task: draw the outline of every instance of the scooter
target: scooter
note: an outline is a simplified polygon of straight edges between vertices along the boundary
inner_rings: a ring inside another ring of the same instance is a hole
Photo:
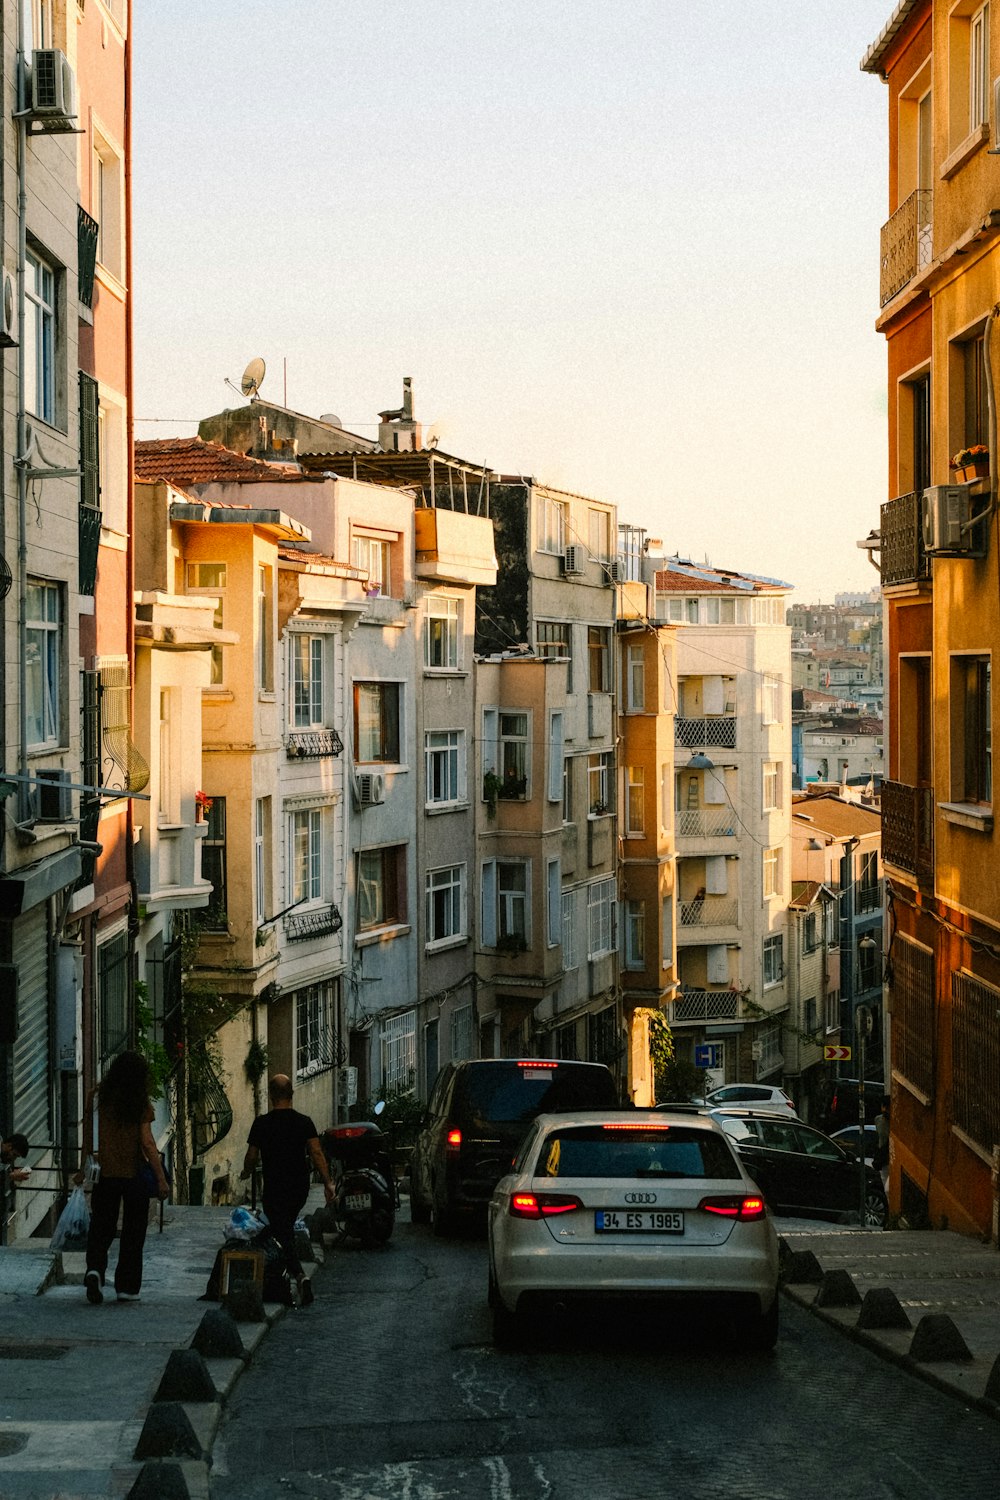
[[[331,1209],[335,1233],[340,1237],[357,1239],[366,1249],[387,1242],[393,1231],[398,1194],[386,1137],[374,1121],[343,1123],[326,1130],[323,1142],[334,1184],[335,1196]],[[381,1101],[375,1108],[376,1117],[383,1112],[385,1105]]]

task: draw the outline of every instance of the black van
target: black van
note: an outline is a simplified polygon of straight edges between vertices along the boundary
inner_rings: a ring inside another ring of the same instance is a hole
[[[435,1234],[446,1235],[455,1227],[459,1217],[486,1207],[496,1184],[508,1169],[532,1121],[541,1113],[620,1108],[614,1078],[607,1066],[595,1063],[527,1058],[470,1060],[445,1065],[437,1076],[411,1157],[410,1180],[411,1219],[418,1224],[433,1220]]]
[[[827,1134],[849,1125],[857,1125],[859,1118],[859,1080],[855,1078],[836,1078],[826,1082],[826,1095],[821,1104],[819,1124]],[[881,1112],[882,1102],[889,1094],[887,1087],[879,1081],[867,1079],[864,1082],[865,1116],[867,1124],[873,1124]]]

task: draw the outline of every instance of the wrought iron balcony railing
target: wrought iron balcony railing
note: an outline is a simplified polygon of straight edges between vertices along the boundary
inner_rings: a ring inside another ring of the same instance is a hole
[[[289,941],[300,941],[328,934],[334,934],[342,930],[343,920],[337,905],[331,905],[305,912],[293,912],[286,914],[283,920],[285,937]]]
[[[880,571],[883,586],[921,581],[931,578],[930,558],[924,549],[921,520],[921,492],[910,492],[883,503],[880,512]]]
[[[339,756],[343,750],[343,743],[340,735],[336,729],[326,729],[306,731],[296,731],[289,733],[286,739],[286,752],[289,759],[316,758],[331,756]]]
[[[736,745],[736,717],[719,717],[711,718],[675,718],[675,744],[687,748],[714,747],[734,749]]]
[[[881,824],[882,854],[884,861],[910,873],[921,880],[932,880],[934,868],[934,793],[930,786],[913,786],[892,781],[883,781],[881,789]]]
[[[920,270],[930,264],[933,247],[932,222],[933,193],[932,189],[916,189],[901,205],[881,229],[880,280],[880,305],[884,306],[906,286]]]

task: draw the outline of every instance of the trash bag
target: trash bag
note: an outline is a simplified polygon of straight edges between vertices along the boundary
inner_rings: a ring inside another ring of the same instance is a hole
[[[253,1240],[261,1231],[264,1226],[262,1220],[249,1209],[241,1206],[232,1209],[229,1219],[224,1222],[223,1235],[227,1242],[248,1242]]]
[[[85,1249],[90,1225],[90,1211],[82,1185],[77,1185],[73,1190],[59,1219],[50,1244],[52,1251]]]

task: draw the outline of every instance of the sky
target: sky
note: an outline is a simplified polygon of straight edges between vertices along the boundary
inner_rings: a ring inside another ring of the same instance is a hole
[[[879,227],[887,217],[886,86],[858,67],[896,0],[352,0],[138,0],[134,7],[133,270],[137,437],[193,435],[199,418],[242,403],[240,375],[254,356],[266,360],[262,396],[309,414],[337,413],[344,425],[374,439],[379,410],[401,405],[403,376],[412,376],[416,414],[448,453],[618,505],[619,520],[644,527],[672,554],[787,581],[806,602],[873,587],[879,578],[856,543],[875,526],[886,491],[886,363],[878,317]]]

